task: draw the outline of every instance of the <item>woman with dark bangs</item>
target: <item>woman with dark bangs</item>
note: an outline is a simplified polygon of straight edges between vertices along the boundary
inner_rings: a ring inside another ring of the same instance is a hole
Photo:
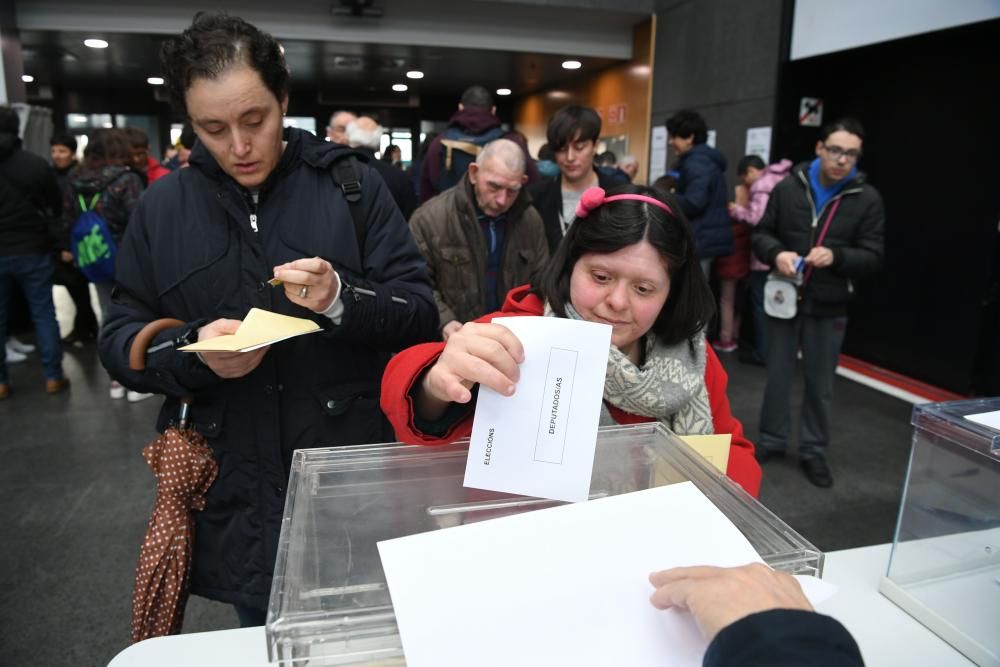
[[[403,351],[390,362],[383,377],[382,406],[401,441],[420,444],[442,444],[469,435],[472,425],[474,386],[480,383],[508,396],[514,393],[524,348],[508,328],[490,322],[495,316],[544,315],[610,324],[613,328],[600,425],[629,424],[662,420],[678,435],[732,433],[732,442],[727,474],[754,496],[758,494],[761,475],[752,443],[744,437],[741,423],[731,415],[726,391],[727,375],[706,340],[704,330],[714,311],[714,301],[697,260],[689,225],[670,194],[638,186],[620,186],[607,192],[595,186],[583,194],[573,223],[537,286],[526,285],[510,291],[501,311],[466,324],[445,343],[426,343]]]

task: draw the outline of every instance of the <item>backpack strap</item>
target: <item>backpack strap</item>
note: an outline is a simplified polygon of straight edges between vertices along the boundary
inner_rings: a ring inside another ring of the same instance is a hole
[[[354,226],[360,257],[363,264],[364,258],[364,247],[366,235],[365,213],[362,202],[361,173],[357,166],[357,158],[352,154],[347,154],[335,158],[331,172],[332,178],[347,200]]]
[[[476,144],[471,142],[449,139],[442,139],[440,143],[446,147],[446,152],[445,167],[446,171],[450,171],[452,164],[452,151],[456,149],[477,157],[482,150],[482,146]]]
[[[79,205],[81,209],[81,213],[83,213],[94,210],[95,207],[100,197],[101,193],[99,192],[93,196],[90,203],[89,208],[84,199],[82,194],[77,195]]]

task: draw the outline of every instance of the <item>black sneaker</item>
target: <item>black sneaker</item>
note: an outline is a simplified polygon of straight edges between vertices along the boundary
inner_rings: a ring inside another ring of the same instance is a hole
[[[810,482],[814,485],[823,488],[830,488],[833,484],[833,480],[831,472],[824,458],[822,457],[815,457],[800,461],[800,465]]]
[[[85,344],[96,340],[96,333],[87,331],[81,332],[74,330],[61,340],[64,345],[71,345],[82,346]]]

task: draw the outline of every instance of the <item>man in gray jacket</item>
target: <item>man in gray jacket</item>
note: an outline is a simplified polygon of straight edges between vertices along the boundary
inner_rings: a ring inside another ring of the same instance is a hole
[[[428,201],[414,212],[410,222],[411,230],[419,248],[427,259],[440,316],[442,338],[446,340],[466,322],[499,309],[507,292],[514,287],[531,282],[550,258],[542,221],[523,186],[527,181],[524,153],[519,145],[507,139],[498,139],[486,145],[461,182]]]

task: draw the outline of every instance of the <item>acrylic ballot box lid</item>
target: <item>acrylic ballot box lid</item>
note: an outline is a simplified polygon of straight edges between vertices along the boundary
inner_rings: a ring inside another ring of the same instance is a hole
[[[464,488],[463,484],[468,440],[445,446],[429,447],[392,444],[301,450],[294,453],[266,625],[269,661],[283,665],[405,665],[400,640],[376,544],[382,540],[558,505],[556,501]],[[592,499],[691,480],[745,535],[768,564],[791,573],[822,574],[822,553],[658,423],[628,426],[606,427],[599,430],[590,495]]]
[[[1000,431],[968,420],[965,416],[1000,410],[1000,397],[921,405],[914,407],[912,422],[914,426],[911,454],[888,571],[878,589],[888,598],[979,665],[1000,666],[1000,512]]]

